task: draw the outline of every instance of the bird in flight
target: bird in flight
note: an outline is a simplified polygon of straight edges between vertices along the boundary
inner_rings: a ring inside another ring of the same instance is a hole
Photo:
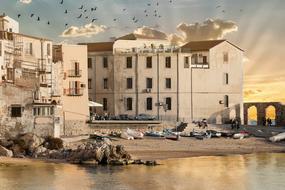
[[[60,4],[63,4],[64,0],[61,0]]]
[[[48,21],[47,24],[50,25],[50,21]]]
[[[81,14],[77,17],[78,19],[82,17],[82,14]]]
[[[95,17],[93,20],[92,18],[92,23],[96,21],[97,19]]]
[[[17,16],[18,18],[21,17],[21,14],[18,14]]]
[[[37,21],[40,21],[40,17],[39,18],[38,16]]]
[[[65,10],[65,14],[69,13],[67,12],[69,11]]]
[[[83,9],[84,6],[82,4],[81,7],[78,9]]]
[[[31,17],[35,16],[34,15],[33,12],[30,16]]]

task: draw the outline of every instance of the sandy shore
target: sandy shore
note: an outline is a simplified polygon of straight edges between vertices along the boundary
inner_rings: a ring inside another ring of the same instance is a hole
[[[266,152],[270,153],[275,152],[285,152],[285,143],[271,143],[262,138],[255,138],[253,137],[241,140],[227,139],[226,138],[197,140],[193,138],[186,137],[182,137],[180,141],[174,141],[163,139],[150,137],[146,137],[142,140],[137,140],[131,141],[120,139],[116,139],[113,144],[119,144],[124,145],[127,151],[135,158],[143,159],[148,160],[157,160],[173,158],[180,158],[198,156],[216,156],[220,155],[241,154],[259,153]]]

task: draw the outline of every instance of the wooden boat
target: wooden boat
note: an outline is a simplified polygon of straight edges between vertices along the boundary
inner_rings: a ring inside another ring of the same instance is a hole
[[[138,131],[132,130],[128,128],[126,132],[129,136],[131,136],[135,139],[143,139],[144,135],[143,133]]]
[[[129,135],[127,132],[122,132],[121,134],[121,138],[128,140],[134,140],[134,137]]]
[[[178,135],[172,134],[169,134],[165,135],[165,138],[171,140],[178,141],[180,138],[181,137],[177,134]]]
[[[284,140],[285,140],[285,132],[281,133],[277,135],[271,137],[268,139],[272,142],[278,142]]]
[[[146,133],[145,131],[145,136],[156,137],[164,137],[164,136],[163,132],[153,131],[147,131]]]

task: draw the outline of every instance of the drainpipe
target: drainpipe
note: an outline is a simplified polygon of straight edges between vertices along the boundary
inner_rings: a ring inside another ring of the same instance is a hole
[[[190,85],[191,85],[190,90],[191,88],[191,122],[193,122],[193,69],[190,63],[191,74]]]
[[[159,81],[160,83],[159,78],[160,78],[159,71],[159,53],[157,53],[157,119],[160,120],[160,93],[159,95],[160,91],[160,88]]]
[[[179,88],[180,90],[179,85],[179,78],[180,80],[179,73],[180,75],[179,70],[179,52],[177,52],[177,119],[176,119],[178,123],[179,121],[179,113],[180,115],[179,110],[179,106],[180,108],[179,101]]]
[[[138,53],[136,53],[136,57],[135,70],[135,85],[136,101],[136,116],[138,116],[139,108],[138,109],[139,103],[139,99],[138,101],[139,96],[138,81]]]

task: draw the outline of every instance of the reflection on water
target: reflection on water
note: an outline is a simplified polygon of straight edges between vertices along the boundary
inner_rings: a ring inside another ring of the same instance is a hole
[[[187,190],[191,189],[196,190],[220,190],[224,189],[239,190],[279,190],[284,189],[285,183],[285,154],[260,154],[254,155],[215,157],[201,157],[161,161],[162,165],[155,167],[137,166],[115,167],[108,167],[98,166],[94,167],[80,166],[65,164],[54,164],[39,162],[20,163],[8,164],[0,164],[0,190],[4,189],[23,190],[27,189],[32,190],[61,190],[96,189],[109,190],[113,189],[132,190],[154,190],[161,189],[178,190],[176,189]]]

